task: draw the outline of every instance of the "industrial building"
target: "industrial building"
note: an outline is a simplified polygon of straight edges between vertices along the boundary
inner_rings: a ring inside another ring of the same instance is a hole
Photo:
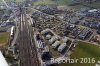
[[[58,38],[57,36],[53,36],[49,41],[49,44],[53,44]]]
[[[68,37],[64,37],[63,39],[62,37],[62,40],[65,44],[67,42],[69,38]]]
[[[46,35],[46,38],[47,40],[51,39],[52,36],[50,35]]]
[[[67,44],[66,43],[63,43],[58,47],[58,51],[61,52],[67,47]]]
[[[59,47],[60,43],[60,41],[55,41],[54,45],[53,43],[52,46],[54,49],[58,47]]]
[[[41,34],[45,35],[45,36],[49,34],[49,35],[53,36],[54,35],[50,29],[46,29],[42,31],[41,30]]]
[[[79,34],[78,38],[79,36],[79,39],[82,39],[83,40],[90,36],[92,33],[92,31],[90,29],[86,28]]]
[[[41,34],[44,36],[45,39],[48,40],[48,42],[52,46],[53,49],[57,49],[59,52],[63,52],[63,49],[65,52],[66,48],[68,48],[69,45],[71,44],[71,41],[69,42],[70,39],[67,37],[66,36],[61,37],[55,34],[52,30],[48,29],[41,31]],[[67,45],[68,42],[68,45]],[[52,33],[50,34],[50,33]],[[51,34],[52,34],[52,35]],[[64,49],[65,49],[65,50]]]
[[[52,58],[52,54],[51,56],[50,52],[43,52],[42,56],[41,57],[43,61],[46,61],[51,59]]]
[[[93,41],[99,44],[100,44],[100,36],[98,35],[96,36],[94,36]]]
[[[44,42],[42,40],[38,40],[37,42],[38,48],[44,48]]]
[[[37,45],[37,46],[39,49],[43,49],[44,47],[44,42],[42,37],[38,34],[37,33],[35,37],[36,41],[35,41]]]

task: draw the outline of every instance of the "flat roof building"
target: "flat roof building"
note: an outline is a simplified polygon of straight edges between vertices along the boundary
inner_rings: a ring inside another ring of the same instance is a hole
[[[50,44],[52,44],[59,38],[57,36],[53,36],[49,41]]]
[[[83,33],[79,34],[79,39],[82,39],[83,40],[87,37],[89,37],[87,36],[91,34],[89,33],[92,33],[90,29],[86,28],[81,32]]]
[[[42,48],[40,49],[44,48],[44,42],[43,42],[40,40],[38,40],[37,43],[38,48]]]
[[[66,43],[63,43],[58,47],[58,51],[61,52],[67,47]]]
[[[52,36],[50,35],[46,35],[46,39],[49,39],[47,40],[51,39]]]
[[[53,48],[57,48],[60,44],[60,41],[55,41],[54,45],[53,43],[52,46]]]
[[[67,42],[69,38],[67,37],[65,37],[61,40],[65,43]]]

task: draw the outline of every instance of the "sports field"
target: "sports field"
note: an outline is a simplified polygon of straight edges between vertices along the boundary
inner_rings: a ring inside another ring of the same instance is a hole
[[[0,34],[0,46],[5,46],[7,44],[9,37],[9,33],[3,32],[1,33]]]
[[[80,59],[78,63],[70,64],[70,63],[58,65],[61,66],[96,66],[94,65],[98,62],[96,61],[100,61],[100,46],[93,45],[88,43],[83,42],[79,42],[79,45],[74,49],[76,50],[72,53],[71,57],[72,59],[77,58],[77,59],[84,58],[89,58],[87,59],[92,58],[90,59],[91,63],[90,63],[89,64],[89,59],[87,63],[80,63],[81,61]],[[95,63],[92,63],[93,62],[95,61]],[[93,60],[91,59],[94,58]]]

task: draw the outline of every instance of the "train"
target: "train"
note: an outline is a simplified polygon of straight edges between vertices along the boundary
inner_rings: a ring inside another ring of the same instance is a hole
[[[12,40],[14,38],[15,26],[13,26],[11,27],[10,36]]]
[[[30,15],[27,15],[27,20],[31,20],[30,23],[32,27],[35,27],[35,20],[33,18],[32,19]]]

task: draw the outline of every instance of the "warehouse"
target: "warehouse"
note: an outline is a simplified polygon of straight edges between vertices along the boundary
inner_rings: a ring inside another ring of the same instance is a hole
[[[50,44],[52,44],[59,38],[57,36],[53,36],[49,41]]]
[[[53,36],[53,34],[50,29],[46,29],[42,31],[41,30],[41,34],[45,35],[49,35],[48,34],[52,36]]]
[[[87,28],[85,28],[81,33],[80,35],[79,33],[79,39],[82,39],[83,40],[90,36],[90,34],[92,34],[91,30]]]
[[[89,10],[86,15],[87,17],[91,17],[100,18],[100,9],[91,9],[93,10]]]
[[[44,42],[42,40],[38,40],[37,43],[39,49],[42,48],[40,49],[44,48]]]
[[[46,35],[46,39],[49,40],[50,40],[52,36],[50,35]]]
[[[65,44],[67,42],[69,38],[68,37],[64,37],[63,39],[62,37],[62,40]]]
[[[54,45],[53,43],[52,46],[54,49],[58,47],[59,47],[60,43],[60,41],[55,41]]]
[[[58,51],[61,52],[67,47],[66,43],[63,43],[58,47]]]
[[[47,61],[51,59],[52,58],[52,54],[51,56],[50,52],[43,52],[42,56],[41,57],[43,61]]]
[[[45,43],[42,37],[38,34],[37,34],[35,38],[36,40],[37,47],[40,49],[44,48]]]

